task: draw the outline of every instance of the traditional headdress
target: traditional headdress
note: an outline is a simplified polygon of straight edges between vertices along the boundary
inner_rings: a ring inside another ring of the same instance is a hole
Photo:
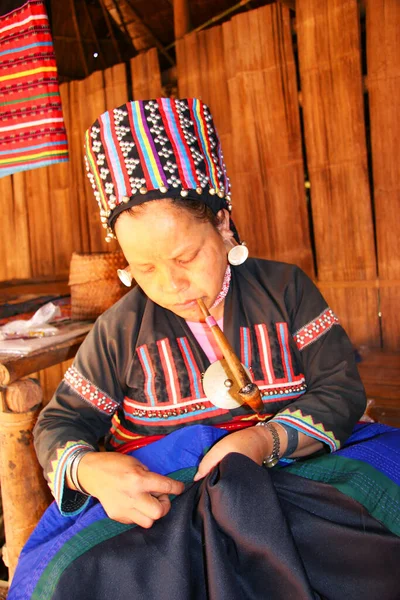
[[[100,209],[100,218],[107,231],[107,242],[113,237],[113,224],[116,218],[123,210],[150,200],[166,198],[184,198],[203,201],[216,214],[222,207],[231,210],[230,183],[227,176],[219,138],[208,107],[199,99],[182,99],[160,98],[146,101],[133,101],[102,114],[87,132],[85,142],[87,171]]]

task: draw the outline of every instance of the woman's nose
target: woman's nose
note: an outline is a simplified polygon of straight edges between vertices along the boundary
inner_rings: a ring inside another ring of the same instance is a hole
[[[186,274],[178,267],[170,267],[165,269],[163,276],[163,292],[181,292],[185,290],[189,285],[188,279]]]

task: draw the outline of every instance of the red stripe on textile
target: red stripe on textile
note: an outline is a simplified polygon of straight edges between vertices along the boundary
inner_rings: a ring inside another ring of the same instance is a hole
[[[193,375],[193,368],[196,377],[199,390],[203,389],[202,388],[200,371],[195,360],[187,338],[178,338],[177,340],[185,365],[189,378],[191,397],[196,399],[196,390],[195,383]],[[191,360],[191,364],[190,364],[185,351],[182,340],[184,340],[186,344],[187,351]]]
[[[229,412],[227,410],[215,408],[215,410],[207,412],[206,415],[201,410],[197,415],[190,411],[186,413],[182,414],[182,416],[169,421],[169,426],[175,427],[179,425],[186,424],[186,425],[200,421],[206,421],[210,419],[221,415],[225,415]],[[162,416],[155,420],[150,418],[145,421],[141,418],[126,414],[126,419],[135,424],[143,426],[144,425],[149,428],[156,427],[160,427],[160,421],[157,419],[162,419]],[[156,410],[162,413],[162,405],[158,405]],[[168,423],[167,417],[163,423]],[[177,405],[177,410],[179,410],[179,405]]]
[[[249,368],[251,367],[252,363],[252,346],[251,341],[250,328],[246,327],[240,327],[240,339],[242,363]],[[246,363],[245,340],[245,332],[247,332],[248,343],[247,344],[247,363]],[[253,375],[251,372],[251,374],[253,380]]]
[[[281,360],[284,372],[284,380],[287,381],[289,380],[289,375],[286,364],[285,356],[285,352],[284,345],[286,349],[286,354],[288,358],[289,366],[292,376],[293,374],[293,368],[290,351],[288,343],[288,332],[287,323],[283,322],[281,323],[276,323],[275,326],[279,343],[280,348]],[[282,340],[280,332],[280,325],[284,325],[284,340]]]
[[[118,201],[117,200],[118,187],[116,179],[114,175],[114,170],[112,166],[113,165],[109,151],[108,145],[106,141],[104,132],[105,128],[101,118],[97,120],[100,130],[100,135],[102,144],[102,148],[106,156],[106,163],[110,173],[113,185],[114,194],[115,198],[114,202]],[[101,184],[103,189],[103,194],[108,204],[109,199],[109,195],[106,193],[104,180],[100,176],[100,169],[97,165],[96,158],[93,163],[96,166],[98,174],[98,180]],[[94,157],[96,156],[93,150],[91,144],[91,150]],[[91,136],[88,137],[92,140]]]
[[[133,440],[123,444],[124,445],[113,444],[111,439],[110,443],[121,453],[126,454],[140,448],[147,446],[147,445],[167,436],[165,435],[153,435],[155,436],[148,435],[136,440]],[[245,420],[244,422],[243,417],[237,417],[226,423],[215,424],[212,426],[220,429],[224,429],[230,432],[247,428],[255,425],[258,421],[255,415],[255,419],[251,421]],[[271,418],[274,414],[265,414],[265,419]]]
[[[171,404],[177,404],[181,399],[181,395],[179,383],[176,369],[169,341],[167,338],[156,342],[160,356],[167,388],[168,396]],[[174,388],[175,390],[175,399],[174,396]]]
[[[157,397],[155,389],[155,371],[148,349],[147,345],[142,345],[136,349],[136,351],[144,373],[145,375],[145,380],[144,391],[148,406],[154,406],[155,403],[157,403]],[[149,368],[152,380],[151,388],[154,401],[153,403],[151,399],[147,392],[149,378],[148,371]],[[148,366],[148,369],[143,358],[140,351],[143,351],[145,355]]]
[[[167,117],[165,113],[164,109],[160,100],[158,100],[158,105],[160,113],[162,118],[165,131],[171,144],[172,145],[178,168],[179,176],[182,182],[185,179],[184,176],[178,147],[175,141],[174,135],[170,128]]]
[[[135,127],[133,117],[132,111],[132,107],[130,103],[126,104],[130,126],[131,131],[133,135],[137,151],[140,157],[140,165],[143,170],[143,173],[146,181],[146,185],[148,189],[152,190],[154,186],[153,186],[151,178],[147,165],[145,157],[142,151],[142,147],[141,142],[138,138]],[[133,192],[130,183],[129,188],[133,194]]]
[[[326,308],[320,315],[296,332],[293,337],[299,349],[302,350],[306,347],[314,342],[331,329],[334,325],[339,324],[339,320],[330,308]]]
[[[66,140],[65,129],[57,129],[52,130],[48,128],[45,130],[23,132],[25,131],[18,130],[12,135],[8,135],[4,137],[1,141],[1,143],[6,144],[13,144],[14,149],[15,145],[19,143],[24,144],[31,141],[35,141],[38,136],[42,140],[48,138],[53,141],[59,138]]]
[[[93,383],[87,379],[72,365],[66,372],[64,376],[65,381],[80,397],[84,399],[101,412],[109,415],[113,414],[118,406],[117,402],[100,389]]]
[[[198,177],[196,172],[196,168],[194,162],[189,146],[186,141],[183,130],[180,124],[179,116],[177,112],[175,102],[171,102],[171,107],[174,114],[177,127],[180,134],[180,138],[181,142],[185,148],[186,154],[189,160],[191,168],[191,172],[192,176],[196,182],[197,186],[200,185]],[[188,188],[192,187],[191,183],[187,180],[183,169],[183,175],[185,184]]]
[[[211,146],[211,141],[208,133],[204,111],[204,105],[200,103],[199,107],[202,118],[204,125],[204,134],[207,145],[207,151],[210,158],[210,162],[212,166],[213,173],[212,174],[211,183],[214,181],[215,188],[219,189],[219,183],[217,171],[216,166],[213,159],[213,152]]]
[[[259,324],[255,326],[255,330],[259,349],[259,353],[260,361],[265,381],[272,384],[276,382],[276,379],[273,367],[271,356],[271,349],[270,345],[268,332],[267,328],[265,324]]]
[[[163,106],[161,100],[158,100],[158,105],[160,113],[162,118],[165,131],[171,144],[173,148],[174,154],[178,168],[179,176],[181,183],[189,187],[192,187],[187,182],[182,164],[180,151],[175,139],[174,133],[172,131],[169,125],[168,119]],[[197,174],[194,174],[196,178],[196,181],[198,181]]]
[[[194,112],[193,103],[193,99],[188,99],[188,103],[190,112],[191,119],[193,123],[197,139],[200,140],[204,137],[199,129],[197,125],[196,117]],[[209,168],[208,161],[204,160],[205,167],[207,175],[208,175],[210,187],[213,185],[212,175]],[[204,151],[201,143],[199,143],[199,149],[201,154],[203,155]]]
[[[26,94],[37,95],[46,91],[52,92],[59,91],[57,76],[52,73],[48,73],[41,75],[35,82],[24,82],[16,80],[9,82],[8,86],[1,91],[5,100],[8,101],[19,99],[23,94],[23,98]]]
[[[116,451],[120,453],[125,454],[146,446],[149,444],[159,440],[167,436],[164,435],[156,435],[154,436],[144,436],[142,439],[134,440],[123,445],[113,444],[112,441],[110,443],[115,447]]]
[[[114,118],[114,113],[110,113],[110,128],[112,137],[117,153],[121,170],[125,184],[126,191],[131,190],[131,184],[129,180],[129,176],[126,169],[125,159],[124,158],[117,137],[115,129],[115,124],[112,122]],[[120,198],[117,199],[120,200]]]

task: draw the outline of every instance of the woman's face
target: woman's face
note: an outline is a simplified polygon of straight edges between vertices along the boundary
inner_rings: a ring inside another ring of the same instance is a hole
[[[224,210],[221,215],[223,219],[217,232],[210,222],[201,221],[187,211],[175,207],[170,200],[148,201],[134,216],[124,211],[118,219],[115,228],[116,235],[129,265],[133,277],[149,298],[159,305],[190,321],[203,320],[196,299],[201,297],[209,309],[212,305],[221,289],[227,263],[227,256],[222,236],[230,237],[228,212]],[[216,319],[223,315],[223,302],[211,312]]]

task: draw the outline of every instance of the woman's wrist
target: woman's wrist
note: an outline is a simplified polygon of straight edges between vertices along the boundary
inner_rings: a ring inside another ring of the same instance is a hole
[[[272,452],[273,444],[273,440],[271,432],[265,427],[254,427],[253,429],[257,434],[259,438],[260,442],[262,457],[268,456]]]
[[[87,447],[77,449],[70,457],[67,465],[65,477],[67,486],[71,489],[78,492],[89,495],[84,486],[82,486],[80,479],[78,475],[78,471],[82,460],[89,454],[98,454],[93,447],[88,445]]]
[[[264,440],[265,453],[263,454],[265,462],[268,462],[268,458],[274,455],[274,458],[280,459],[285,454],[288,442],[288,436],[286,431],[279,423],[271,421],[258,423],[255,429],[259,431]]]

